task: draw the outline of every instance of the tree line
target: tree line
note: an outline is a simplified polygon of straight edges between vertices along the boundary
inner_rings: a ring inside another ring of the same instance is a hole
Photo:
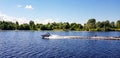
[[[61,30],[65,31],[69,30],[80,31],[119,31],[120,29],[120,20],[119,20],[116,22],[111,22],[107,20],[105,21],[100,21],[96,22],[96,19],[90,19],[86,22],[88,23],[86,23],[83,25],[82,25],[79,23],[74,23],[62,22],[56,23],[56,22],[45,24],[35,24],[34,21],[30,21],[29,23],[20,24],[17,22],[13,23],[13,22],[4,21],[0,21],[0,30]]]

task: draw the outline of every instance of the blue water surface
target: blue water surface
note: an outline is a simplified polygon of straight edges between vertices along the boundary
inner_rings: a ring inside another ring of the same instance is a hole
[[[0,58],[120,58],[120,40],[98,40],[82,39],[41,39],[41,35],[46,33],[47,32],[48,32],[55,35],[68,36],[92,36],[96,35],[101,36],[120,36],[120,32],[88,32],[72,31],[67,31],[69,32],[61,31],[0,31]]]

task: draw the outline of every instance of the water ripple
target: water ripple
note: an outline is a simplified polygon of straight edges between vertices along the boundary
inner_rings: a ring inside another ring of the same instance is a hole
[[[89,40],[73,39],[65,39],[49,40],[45,40],[40,38],[40,35],[44,33],[45,32],[47,31],[16,31],[18,32],[12,31],[3,31],[1,32],[0,33],[0,58],[81,58],[79,57],[84,58],[106,58],[104,57],[109,58],[120,58],[120,54],[119,56],[120,50],[120,41],[118,40],[114,41],[116,40]],[[67,32],[58,32],[50,31],[50,33],[52,33],[65,36],[72,35],[78,36],[81,35],[92,35],[97,34],[94,32],[72,32],[74,31],[69,32],[65,33]],[[97,32],[98,35],[102,35],[103,34],[106,36],[112,36],[110,35],[114,34],[114,36],[118,36],[119,33],[120,35],[120,32],[109,32],[111,33],[107,32],[103,33],[103,32]],[[108,34],[106,35],[104,34]]]

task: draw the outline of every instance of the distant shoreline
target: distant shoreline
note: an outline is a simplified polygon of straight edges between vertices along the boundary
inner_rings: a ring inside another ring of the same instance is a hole
[[[65,31],[63,30],[0,30],[1,31],[59,31],[63,32],[61,31],[66,32],[72,31],[77,32],[120,32],[120,31],[82,31],[70,30]]]
[[[60,31],[120,31],[120,20],[119,20],[116,22],[111,22],[107,20],[105,21],[99,22],[101,21],[96,22],[96,19],[89,19],[88,22],[83,25],[82,25],[79,23],[74,23],[62,22],[56,23],[56,22],[45,24],[35,24],[34,21],[30,21],[28,25],[28,23],[20,24],[18,22],[12,23],[14,22],[4,21],[0,21],[0,30],[42,30],[42,31],[46,30],[57,31],[55,30]]]

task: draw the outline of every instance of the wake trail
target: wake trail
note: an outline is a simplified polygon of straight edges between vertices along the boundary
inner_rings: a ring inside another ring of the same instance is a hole
[[[46,38],[53,39],[95,39],[99,40],[97,39],[110,40],[120,40],[120,37],[113,37],[109,36],[111,37],[105,36],[64,36],[56,35],[52,35],[48,37],[44,37]]]
[[[48,37],[44,37],[46,38],[53,39],[70,39],[73,38],[71,39],[78,38],[82,38],[82,36],[64,36],[56,35],[52,35]]]
[[[52,36],[46,37],[44,38],[55,39],[64,39],[64,36],[56,35],[50,35]]]

